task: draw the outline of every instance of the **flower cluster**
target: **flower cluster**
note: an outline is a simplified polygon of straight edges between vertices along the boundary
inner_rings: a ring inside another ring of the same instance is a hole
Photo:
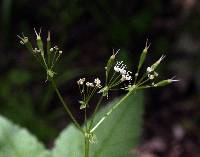
[[[153,71],[155,70],[150,67],[147,67],[147,74],[149,75],[147,75],[150,80],[154,80],[157,76],[158,78],[158,73],[155,71]]]
[[[94,82],[86,82],[86,79],[85,78],[81,78],[77,81],[77,85],[78,84],[82,99],[82,100],[78,102],[81,104],[80,109],[83,109],[89,106],[89,102],[94,95],[96,91],[102,87],[101,84],[101,82],[99,78],[94,79]]]
[[[121,79],[119,79],[123,82],[124,81],[128,81],[132,80],[132,76],[131,75],[129,75],[133,73],[130,71],[125,70],[127,69],[127,67],[124,63],[123,65],[123,61],[120,61],[119,63],[118,61],[114,67],[114,71],[121,74]]]
[[[158,75],[157,71],[156,70],[157,68],[165,57],[163,54],[155,63],[150,66],[147,67],[145,72],[142,74],[140,74],[148,52],[150,45],[147,40],[145,47],[140,56],[140,58],[137,69],[136,70],[134,82],[133,80],[131,71],[127,70],[127,66],[122,62],[124,61],[116,61],[116,55],[118,54],[119,50],[115,53],[113,50],[113,55],[110,57],[108,61],[105,69],[106,71],[106,82],[104,86],[102,87],[98,93],[102,93],[103,96],[108,96],[109,91],[114,90],[120,89],[124,89],[130,91],[137,89],[149,88],[154,87],[163,86],[169,84],[173,82],[178,81],[173,78],[160,81],[156,83],[155,83],[157,79]],[[88,83],[86,83],[86,85],[90,86],[94,86],[92,84]],[[123,82],[125,82],[128,81],[128,84]],[[139,78],[137,77],[142,76]],[[123,87],[120,86],[124,85],[123,86]]]

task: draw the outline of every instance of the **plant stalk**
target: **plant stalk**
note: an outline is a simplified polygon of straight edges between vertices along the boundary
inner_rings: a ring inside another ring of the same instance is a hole
[[[99,100],[92,115],[89,127],[89,131],[91,129],[94,121],[94,119],[98,110],[103,99],[103,95],[102,95]]]
[[[90,142],[89,144],[89,138],[87,134],[87,133],[86,131],[84,138],[85,136],[85,157],[89,157],[89,146]]]
[[[84,133],[84,132],[80,125],[75,118],[68,107],[60,93],[54,80],[52,79],[51,78],[51,83],[59,98],[63,106],[70,117],[74,123],[77,128],[83,133]]]

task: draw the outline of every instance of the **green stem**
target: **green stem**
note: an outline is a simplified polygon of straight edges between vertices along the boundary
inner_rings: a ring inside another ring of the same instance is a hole
[[[142,77],[137,83],[138,84],[139,84],[144,80],[147,75],[147,73],[144,73]]]
[[[54,80],[52,78],[51,81],[52,85],[58,96],[63,106],[70,117],[76,126],[80,131],[84,133],[84,132],[79,123],[78,123],[73,115],[68,107],[60,93]]]
[[[87,118],[87,104],[84,110],[84,116],[85,128],[85,132],[87,132],[88,127],[87,123],[88,125]]]
[[[105,114],[106,115],[102,117],[99,121],[90,131],[90,133],[94,132],[96,130],[100,124],[102,124],[103,121],[108,118],[109,115],[121,104],[122,104],[122,103],[128,96],[132,94],[132,92],[136,91],[136,88],[134,88],[134,89],[130,91],[117,103]]]
[[[108,84],[110,84],[112,81],[116,73],[116,71],[115,71],[110,80]],[[107,86],[107,83],[106,84]]]
[[[91,129],[94,121],[95,116],[98,110],[103,99],[103,95],[102,95],[99,100],[92,115],[91,122],[90,120],[89,131]]]
[[[86,131],[85,138],[85,157],[89,157],[89,136],[88,138],[87,133]]]
[[[114,84],[119,81],[116,81],[119,79],[121,75],[118,75],[114,80],[114,81],[109,84],[109,86],[113,86],[113,84]]]

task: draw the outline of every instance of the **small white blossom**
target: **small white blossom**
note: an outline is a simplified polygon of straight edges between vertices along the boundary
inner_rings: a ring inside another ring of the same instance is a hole
[[[119,72],[122,76],[120,80],[123,82],[124,81],[128,81],[132,80],[132,77],[129,75],[133,72],[129,71],[126,70],[126,65],[123,64],[123,61],[120,61],[119,63],[118,61],[114,67],[114,71],[117,72]]]
[[[34,51],[32,52],[36,53],[40,53],[41,51],[41,50],[36,48],[32,50]]]
[[[57,45],[55,45],[54,48],[56,50],[58,50],[59,49]]]
[[[124,69],[120,69],[119,71],[121,75],[125,75],[126,74],[126,70],[123,68]]]
[[[77,82],[78,85],[83,85],[84,81],[85,83],[85,78],[80,79],[82,78],[80,78]]]
[[[91,84],[88,82],[86,82],[86,86],[89,86]]]
[[[116,66],[115,65],[114,70],[115,72],[119,72],[119,68]]]
[[[126,80],[128,81],[132,80],[132,77],[130,75],[126,75]]]
[[[101,87],[101,82],[99,78],[96,78],[94,81],[94,82],[96,85],[96,87],[101,88],[102,86]]]
[[[21,39],[20,44],[24,45],[25,44]]]
[[[123,64],[123,61],[120,61],[119,63],[118,61],[114,67],[114,71],[119,72],[123,75],[125,72],[126,74],[125,68],[126,70],[126,65]]]
[[[86,86],[90,87],[94,87],[94,84],[89,82],[86,82]]]
[[[154,75],[148,74],[148,78],[151,80],[153,80],[155,78]]]
[[[59,54],[62,54],[62,51],[60,49]]]
[[[114,67],[114,71],[116,72],[120,72],[121,75],[125,75],[131,71],[127,71],[126,68],[127,68],[125,64],[123,64],[123,61],[120,61],[119,63],[118,61]]]
[[[121,80],[122,82],[126,80],[126,76],[124,75],[122,75]]]
[[[124,81],[128,81],[132,80],[132,77],[131,76],[127,74],[128,75],[122,75],[121,81],[123,82]]]
[[[152,67],[147,67],[147,72],[150,73],[154,70],[153,69]]]
[[[53,48],[50,48],[50,52],[53,52]]]

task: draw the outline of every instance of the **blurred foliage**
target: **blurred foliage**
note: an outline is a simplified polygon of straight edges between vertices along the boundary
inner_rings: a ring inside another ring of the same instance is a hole
[[[47,152],[42,144],[38,142],[37,138],[36,138],[29,133],[26,129],[23,129],[18,126],[15,125],[7,119],[1,116],[0,117],[0,125],[1,123],[0,130],[0,156],[5,157],[18,157],[16,156],[24,157],[28,157],[26,156],[32,157],[36,157],[34,156],[41,157],[49,157],[48,152]]]

